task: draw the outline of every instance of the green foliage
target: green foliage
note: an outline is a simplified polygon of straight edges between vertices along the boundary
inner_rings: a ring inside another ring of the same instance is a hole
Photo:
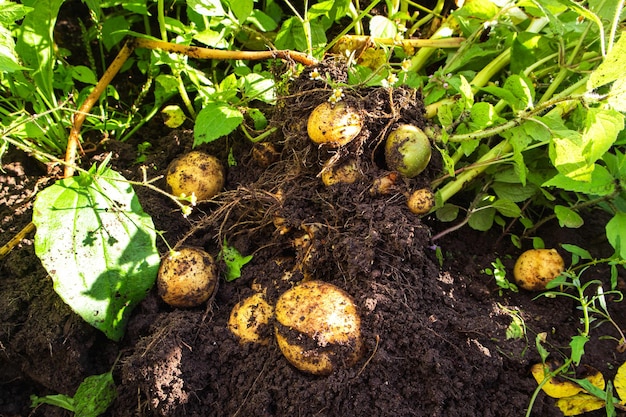
[[[508,280],[507,276],[507,271],[500,258],[496,258],[495,262],[491,262],[492,268],[485,268],[483,271],[486,275],[493,276],[497,285],[500,289],[500,295],[502,295],[504,290],[509,290],[513,292],[519,292],[518,286]]]
[[[70,397],[62,394],[50,395],[42,397],[31,395],[31,407],[36,407],[41,404],[47,404],[63,408],[74,413],[74,417],[97,417],[103,414],[108,408],[117,396],[116,388],[111,371],[103,374],[90,376],[86,378],[79,386],[74,396]]]
[[[226,266],[225,277],[227,282],[233,281],[241,276],[241,268],[251,261],[254,257],[252,255],[244,256],[234,247],[229,245],[225,238],[220,255]]]
[[[155,281],[160,260],[155,241],[156,234],[151,218],[142,209],[132,188],[121,175],[102,165],[78,176],[60,180],[39,193],[34,204],[33,222],[37,227],[35,242],[35,251],[54,282],[54,289],[65,302],[88,323],[102,331],[112,340],[119,340],[123,335],[130,312],[137,303],[142,300]]]

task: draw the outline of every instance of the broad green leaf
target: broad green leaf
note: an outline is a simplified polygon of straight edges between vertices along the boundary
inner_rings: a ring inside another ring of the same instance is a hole
[[[198,146],[202,144],[211,142],[230,133],[240,125],[243,120],[243,115],[238,109],[233,107],[226,103],[213,102],[204,106],[197,116],[194,127],[194,147]]]
[[[238,22],[241,24],[245,22],[251,14],[254,7],[254,0],[230,0],[228,3],[231,10],[237,18]]]
[[[494,220],[496,212],[495,208],[490,207],[488,208],[484,208],[471,214],[468,221],[468,224],[472,229],[480,231],[487,231],[492,227]]]
[[[301,51],[305,51],[307,48],[305,33],[301,21],[295,17],[291,17],[283,22],[282,26],[278,32],[275,39],[275,46],[279,49],[293,49]]]
[[[104,413],[117,396],[117,392],[111,371],[103,374],[90,376],[83,381],[78,388],[74,396],[75,417],[97,417]]]
[[[187,5],[194,11],[199,14],[203,16],[209,16],[222,17],[227,15],[222,5],[220,0],[187,0]]]
[[[626,37],[622,32],[622,35],[614,45],[603,61],[591,75],[587,83],[587,87],[590,91],[624,77],[624,68],[626,68]]]
[[[537,188],[535,185],[529,184],[525,186],[521,184],[501,182],[497,181],[492,186],[495,193],[499,198],[509,200],[513,202],[520,202],[524,201],[533,196],[537,193]]]
[[[439,221],[445,222],[449,222],[454,220],[458,217],[459,207],[451,204],[446,204],[442,207],[436,210],[436,216]]]
[[[614,110],[621,112],[626,112],[626,77],[617,79],[611,87],[609,95],[607,99],[608,102]]]
[[[470,114],[472,123],[472,130],[480,130],[493,125],[498,120],[498,116],[493,105],[491,103],[483,102],[478,102],[473,105],[470,110]]]
[[[33,222],[37,228],[35,239],[35,251],[53,281],[55,291],[74,311],[90,324],[102,331],[112,340],[119,340],[123,335],[126,323],[134,306],[143,299],[155,281],[160,261],[155,241],[156,235],[151,217],[143,211],[131,186],[127,184],[121,175],[107,168],[58,181],[39,193],[33,207]]]
[[[278,26],[275,20],[268,15],[262,11],[257,9],[254,9],[247,21],[251,23],[263,32],[269,32],[275,30]]]
[[[622,212],[617,212],[614,216],[605,226],[607,238],[617,253],[622,259],[626,259],[626,213]],[[626,400],[626,398],[622,399]]]
[[[370,31],[370,35],[375,38],[385,38],[394,39],[397,34],[397,25],[392,21],[386,17],[381,15],[377,15],[372,17],[370,21],[369,27]]]
[[[567,207],[561,205],[557,205],[554,207],[554,211],[557,218],[561,227],[573,228],[577,228],[581,227],[584,223],[584,221],[580,215]]]
[[[596,164],[592,172],[590,181],[581,181],[575,180],[563,174],[558,174],[553,177],[542,184],[543,187],[556,187],[568,191],[579,192],[591,195],[604,196],[614,193],[615,187],[614,177],[610,174],[604,166]]]
[[[241,78],[242,86],[241,90],[245,98],[256,99],[270,104],[274,103],[276,96],[274,88],[275,84],[273,79],[258,73],[250,73]]]
[[[590,181],[594,168],[594,163],[604,155],[613,145],[619,133],[624,127],[624,115],[614,110],[592,108],[587,111],[585,123],[585,128],[582,134],[573,130],[553,130],[554,137],[549,150],[554,165],[559,172],[577,181]]]
[[[0,27],[10,27],[15,24],[19,21],[24,18],[25,15],[33,10],[32,7],[28,7],[22,4],[21,4],[6,0],[3,0],[0,4]]]
[[[95,85],[98,81],[96,76],[94,72],[88,67],[80,65],[72,67],[72,77],[78,81],[89,84]]]
[[[506,217],[515,218],[521,216],[521,209],[512,201],[505,199],[497,199],[492,205],[499,213]]]
[[[107,50],[111,50],[116,45],[122,41],[126,35],[128,30],[130,30],[130,24],[124,16],[114,16],[105,18],[102,24],[102,42]]]
[[[65,0],[28,0],[23,2],[26,6],[33,7],[32,11],[26,15],[20,27],[16,50],[26,66],[32,70],[31,74],[36,89],[40,90],[44,100],[48,101],[49,106],[57,105],[52,83],[54,78],[53,73],[55,62],[54,38],[53,32],[60,7]]]

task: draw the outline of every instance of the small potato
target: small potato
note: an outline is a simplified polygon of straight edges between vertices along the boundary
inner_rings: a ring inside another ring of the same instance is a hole
[[[413,178],[420,174],[427,166],[431,158],[431,147],[430,142],[426,134],[420,129],[412,125],[404,124],[391,132],[388,136],[385,145],[385,160],[389,169],[398,172],[408,178]]]
[[[335,148],[345,145],[354,139],[361,131],[363,124],[363,119],[360,113],[355,109],[347,105],[343,102],[332,104],[328,102],[324,102],[313,110],[308,119],[307,126],[307,131],[310,138],[315,144],[324,144],[330,147]]]
[[[157,278],[158,293],[165,302],[174,307],[196,307],[209,299],[215,290],[218,280],[217,268],[211,255],[198,248],[185,247],[171,253],[164,259],[160,266]]]
[[[257,293],[237,303],[231,312],[228,324],[230,331],[238,337],[241,343],[257,343],[265,345],[269,344],[269,339],[263,335],[263,328],[268,326],[271,319],[274,313],[274,309],[265,299],[262,293]]]
[[[407,201],[407,205],[410,211],[415,214],[420,215],[426,214],[434,207],[435,203],[435,197],[433,192],[429,189],[423,188],[425,189],[419,189],[413,192],[409,197]]]
[[[327,186],[331,186],[337,184],[352,184],[361,177],[357,164],[357,162],[352,159],[340,165],[332,167],[322,172],[321,176],[323,183]]]
[[[540,291],[545,289],[547,284],[564,271],[564,260],[555,249],[532,249],[521,254],[514,267],[514,278],[518,286],[527,290],[534,291]]]
[[[302,371],[316,375],[328,375],[339,366],[352,366],[361,358],[363,347],[360,326],[360,318],[352,298],[343,290],[331,284],[320,281],[306,281],[283,293],[276,302],[275,313],[276,318],[275,331],[278,345],[284,355],[293,366]]]
[[[220,192],[224,186],[225,180],[224,169],[220,161],[214,156],[198,151],[192,151],[172,161],[168,167],[166,177],[166,181],[169,191],[174,195],[178,197],[183,196],[191,196],[193,193],[198,201],[208,200]]]

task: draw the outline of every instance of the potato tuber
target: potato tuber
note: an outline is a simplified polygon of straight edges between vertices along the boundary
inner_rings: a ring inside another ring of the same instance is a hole
[[[157,285],[159,294],[166,303],[174,307],[195,307],[207,301],[216,289],[218,278],[216,265],[211,255],[199,248],[185,247],[170,253],[162,262],[157,277]]]
[[[413,178],[420,174],[427,166],[431,157],[431,147],[430,142],[426,134],[420,129],[412,125],[404,124],[395,129],[388,135],[385,146],[385,158],[387,166],[390,170],[397,171],[404,176],[408,178]]]
[[[275,313],[276,318],[275,331],[278,345],[285,357],[299,370],[317,375],[328,375],[339,366],[353,366],[360,358],[363,350],[360,326],[360,320],[355,303],[346,292],[332,284],[320,281],[306,281],[283,293],[276,302]]]
[[[268,326],[274,312],[273,308],[265,299],[263,293],[255,293],[255,294],[237,303],[231,312],[228,324],[230,331],[238,337],[241,343],[257,343],[265,345],[269,344],[269,338],[262,334],[263,327]]]
[[[177,197],[190,197],[193,193],[198,201],[207,200],[211,198],[221,191],[224,186],[225,180],[224,169],[220,161],[214,156],[198,151],[193,151],[179,157],[170,163],[167,170],[166,181],[170,192]]]
[[[407,205],[410,211],[415,214],[420,215],[426,214],[434,207],[435,203],[435,197],[433,192],[430,189],[424,188],[415,191],[410,195],[407,201]]]
[[[363,119],[360,113],[355,109],[347,105],[343,102],[332,104],[328,102],[324,102],[313,110],[308,119],[307,126],[307,131],[310,138],[316,144],[324,144],[330,147],[335,148],[345,145],[354,139],[361,131],[363,124]]]
[[[521,254],[514,267],[514,278],[518,286],[527,290],[534,291],[540,291],[545,289],[547,284],[563,272],[564,268],[564,260],[555,249],[531,249]]]

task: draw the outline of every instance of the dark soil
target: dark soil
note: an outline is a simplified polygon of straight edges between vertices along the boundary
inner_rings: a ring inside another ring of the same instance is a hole
[[[406,207],[406,192],[421,187],[438,174],[441,163],[434,158],[426,172],[414,180],[398,179],[387,194],[370,192],[374,180],[387,175],[379,144],[386,131],[402,122],[423,125],[419,93],[409,90],[366,89],[348,93],[345,101],[358,107],[365,117],[365,127],[357,138],[339,151],[313,146],[307,138],[303,115],[328,97],[330,91],[303,74],[276,108],[271,123],[280,129],[269,141],[271,149],[234,136],[201,147],[226,162],[230,148],[238,164],[228,169],[226,190],[210,203],[202,203],[187,220],[167,197],[143,188],[136,189],[142,204],[170,244],[201,246],[216,257],[225,238],[245,255],[254,254],[239,280],[221,283],[211,304],[193,309],[172,309],[159,299],[155,288],[134,311],[123,340],[116,344],[82,321],[54,293],[52,283],[34,253],[31,233],[0,264],[0,416],[64,416],[72,413],[46,405],[31,410],[29,395],[72,394],[85,377],[112,369],[119,394],[106,416],[523,416],[537,385],[528,369],[540,359],[534,345],[536,334],[546,332],[548,348],[557,360],[569,352],[568,343],[580,328],[576,304],[567,298],[533,298],[537,294],[502,292],[483,271],[499,256],[510,270],[519,251],[497,230],[481,234],[465,227],[436,241],[445,259],[440,267],[431,237],[450,225],[413,215]],[[360,311],[366,353],[356,366],[321,377],[301,373],[286,361],[273,340],[268,346],[240,344],[226,326],[233,305],[253,293],[252,284],[264,287],[271,302],[302,278],[325,280],[342,288],[353,297]],[[5,243],[30,221],[32,199],[37,190],[51,182],[54,172],[25,155],[13,150],[4,158],[0,184],[0,245]],[[128,144],[109,140],[83,161],[86,167],[113,151],[113,167],[128,178],[141,179],[136,145],[145,141],[153,143],[144,162],[151,176],[163,175],[169,162],[192,147],[191,130],[165,131],[157,121],[143,129]],[[549,224],[539,231],[548,246],[570,243],[586,247],[595,257],[610,254],[601,222],[594,221],[595,211],[581,229],[567,230]],[[594,328],[582,362],[597,368],[610,380],[626,356],[615,351],[616,343],[600,336],[618,336],[607,323]],[[356,158],[362,173],[361,179],[350,185],[324,186],[317,174],[347,158]],[[505,331],[513,319],[507,311],[516,311],[526,322],[527,338],[507,340]],[[534,404],[532,416],[561,416],[551,399],[540,393]],[[610,313],[622,327],[626,326],[626,303],[610,303]],[[590,269],[582,278],[602,280],[608,289],[608,268]],[[339,77],[343,74],[331,64],[326,70]],[[281,279],[288,270],[293,273],[290,281]],[[161,254],[167,247],[159,240]]]

